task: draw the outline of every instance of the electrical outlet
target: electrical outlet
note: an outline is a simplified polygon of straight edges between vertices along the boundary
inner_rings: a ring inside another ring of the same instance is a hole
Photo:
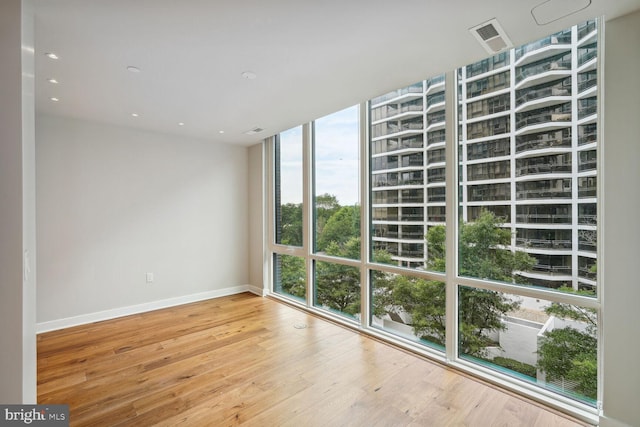
[[[146,282],[149,283],[153,283],[154,279],[154,276],[152,272],[147,272],[146,275]]]

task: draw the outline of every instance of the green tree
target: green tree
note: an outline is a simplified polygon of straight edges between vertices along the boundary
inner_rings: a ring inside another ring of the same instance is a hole
[[[546,313],[555,317],[573,321],[582,326],[580,329],[569,326],[546,332],[540,341],[537,367],[546,374],[549,381],[557,381],[565,379],[577,382],[576,390],[586,396],[593,399],[597,398],[597,314],[596,310],[567,304],[554,302],[545,309]],[[593,291],[575,291],[569,287],[561,287],[559,291],[575,293],[587,296],[593,296]]]
[[[302,204],[287,203],[280,207],[279,230],[277,230],[280,239],[279,243],[286,245],[297,246],[301,247],[303,243],[302,232]]]
[[[483,210],[476,221],[461,224],[459,244],[460,275],[509,282],[513,281],[515,272],[529,270],[535,263],[535,259],[522,251],[511,251],[503,248],[511,244],[511,230],[501,228],[501,219],[497,217],[490,211]]]
[[[326,224],[323,228],[322,233],[318,235],[316,246],[317,251],[321,252],[325,252],[331,243],[336,243],[339,245],[343,245],[353,237],[359,237],[360,233],[360,211],[359,206],[343,206],[338,210],[327,220]]]
[[[460,254],[460,273],[465,275],[512,282],[515,271],[527,271],[535,263],[535,259],[522,252],[512,252],[504,248],[510,241],[511,235],[509,230],[502,229],[499,218],[489,211],[483,211],[478,219],[471,223],[461,224],[459,248]],[[386,298],[381,298],[381,304],[385,304],[385,308],[374,306],[374,313],[403,311],[411,315],[414,333],[418,336],[440,345],[445,345],[445,286],[442,282],[425,280],[406,276],[397,276],[395,280],[390,281],[385,285],[389,288],[378,292]],[[510,299],[498,292],[462,287],[459,296],[459,346],[462,353],[477,356],[483,356],[487,345],[494,344],[488,340],[488,332],[506,329],[501,320],[505,313],[515,310],[519,307],[519,302]],[[428,249],[427,267],[434,271],[444,271],[445,263],[445,226],[430,227],[426,237]]]
[[[279,255],[279,265],[276,265],[276,271],[279,275],[279,280],[276,280],[276,291],[280,291],[299,298],[304,298],[306,293],[306,271],[304,258],[288,255]]]
[[[336,197],[336,196],[326,193],[315,197],[315,212],[314,212],[316,232],[316,236],[320,236],[323,232],[325,226],[327,222],[341,207]]]
[[[316,262],[316,269],[315,296],[317,304],[330,308],[349,315],[353,316],[359,313],[361,309],[361,301],[360,272],[359,268],[332,262]],[[360,239],[357,237],[353,237],[344,244],[340,245],[336,242],[330,242],[325,252],[329,255],[346,258],[350,258],[359,257],[360,249]]]

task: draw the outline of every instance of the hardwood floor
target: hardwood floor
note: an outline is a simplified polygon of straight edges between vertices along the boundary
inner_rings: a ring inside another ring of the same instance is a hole
[[[41,334],[38,338],[38,404],[66,403],[70,405],[71,426],[179,426],[218,426],[242,424],[265,426],[552,426],[575,426],[580,424],[537,405],[431,362],[272,300],[245,293],[113,320]]]

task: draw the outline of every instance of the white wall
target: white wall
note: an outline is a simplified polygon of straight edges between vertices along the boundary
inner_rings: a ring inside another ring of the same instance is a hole
[[[640,353],[640,271],[639,267],[640,249],[640,118],[640,11],[606,23],[605,46],[604,124],[604,212],[603,291],[603,412],[602,426],[640,425],[640,369],[637,364]]]
[[[264,179],[263,164],[263,144],[258,144],[249,148],[249,187],[248,191],[249,201],[249,282],[255,289],[255,293],[259,290],[263,290],[264,284],[263,276],[264,272],[264,253],[263,238],[265,231],[263,221],[263,202],[264,194],[263,183]]]
[[[10,0],[0,2],[0,94],[0,180],[0,324],[2,328],[0,335],[0,403],[35,403],[36,397],[35,275],[35,188],[33,72],[33,10],[31,1]],[[26,266],[24,259],[31,260]]]
[[[246,148],[159,134],[64,118],[37,116],[36,120],[38,269],[37,319],[39,324],[58,321],[72,317],[71,324],[93,319],[89,315],[105,311],[114,316],[128,311],[119,309],[133,306],[152,307],[154,302],[165,300],[181,303],[180,297],[195,295],[214,296],[239,290],[248,284],[248,153]],[[154,284],[145,283],[145,272],[154,273]]]

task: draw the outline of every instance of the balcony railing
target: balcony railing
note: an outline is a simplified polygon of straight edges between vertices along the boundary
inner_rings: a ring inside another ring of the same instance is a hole
[[[597,167],[597,159],[589,159],[584,161],[580,160],[579,163],[579,171],[582,172],[582,171],[595,170]]]
[[[552,199],[571,198],[571,190],[559,190],[529,189],[524,190],[516,190],[516,197],[518,200],[541,199]]]
[[[581,198],[591,198],[596,197],[597,193],[596,188],[595,186],[592,186],[588,187],[583,187],[578,189],[578,197]]]
[[[596,280],[597,278],[597,273],[592,271],[591,270],[590,268],[586,267],[578,267],[578,276],[584,278],[591,280]]]
[[[578,118],[581,119],[597,113],[597,104],[593,103],[594,104],[583,107],[579,107],[578,112]]]
[[[443,103],[445,100],[445,94],[443,93],[431,96],[427,98],[427,107],[430,107],[436,104]]]
[[[561,33],[559,34],[552,35],[540,40],[525,45],[516,49],[515,52],[516,56],[516,60],[520,59],[523,56],[528,53],[542,48],[548,46],[552,45],[571,44],[571,34],[565,34]]]
[[[421,258],[424,256],[424,252],[420,250],[402,250],[399,256],[408,257]]]
[[[430,87],[441,83],[444,82],[445,78],[445,76],[444,75],[440,75],[426,80],[426,89],[429,89]]]
[[[521,176],[541,174],[560,173],[564,173],[571,172],[571,165],[564,164],[560,165],[555,165],[548,163],[540,163],[538,164],[524,165],[516,168],[516,176]]]
[[[423,92],[423,86],[422,82],[410,86],[396,90],[372,99],[370,104],[374,105],[382,103],[409,93],[414,93],[419,94]]]
[[[597,223],[597,215],[593,214],[579,214],[578,219],[578,223],[581,224],[592,225],[596,225]]]
[[[424,219],[424,215],[422,214],[402,214],[401,219],[401,221],[423,221]]]
[[[541,224],[539,223],[548,224],[567,224],[571,223],[571,215],[567,214],[516,214],[516,221],[520,223]]]
[[[540,74],[545,72],[552,71],[571,70],[571,63],[570,59],[565,61],[552,61],[547,63],[539,64],[534,66],[524,67],[518,70],[516,76],[516,81],[519,82],[529,77]]]
[[[533,266],[532,270],[538,272],[543,272],[552,275],[572,275],[572,270],[571,266],[556,266],[540,264],[537,264]]]
[[[402,196],[401,203],[423,203],[424,198],[416,196],[417,197],[403,197]]]
[[[387,197],[383,198],[374,198],[373,203],[374,204],[395,204],[399,202],[399,198],[397,197]]]
[[[596,28],[596,22],[594,21],[589,21],[586,25],[579,28],[578,33],[578,39],[581,40],[587,35],[594,31]]]
[[[435,156],[429,156],[428,159],[428,164],[440,163],[445,161],[446,160],[445,155],[439,155]]]
[[[526,116],[522,118],[516,122],[516,129],[521,129],[521,128],[537,124],[552,122],[562,122],[571,121],[571,112],[544,112],[539,114]]]
[[[568,96],[572,94],[570,88],[559,85],[557,86],[548,87],[540,89],[534,89],[523,92],[516,100],[516,105],[518,106],[529,101],[536,100],[553,96]]]
[[[390,214],[388,215],[374,215],[372,219],[375,221],[398,221],[398,215],[396,214]]]
[[[428,138],[427,139],[427,144],[428,146],[436,143],[440,143],[445,142],[445,134],[446,133],[443,132],[439,133],[429,134]]]
[[[571,240],[561,240],[539,239],[517,238],[516,241],[516,245],[522,247],[534,248],[547,249],[555,249],[559,250],[566,249],[571,249],[572,245]]]
[[[427,115],[427,122],[428,126],[433,125],[431,124],[443,122],[445,121],[445,116],[444,112],[440,113],[432,114]]]
[[[503,172],[479,172],[481,173],[470,172],[468,176],[468,181],[472,181],[494,179],[510,178],[510,174],[509,171],[505,171]]]
[[[584,51],[579,51],[578,56],[578,64],[579,66],[589,61],[597,56],[597,50],[594,46],[594,48],[585,49]]]
[[[425,234],[424,233],[408,232],[410,233],[404,232],[403,232],[401,237],[399,238],[406,239],[411,239],[420,240],[424,240],[425,236]]]
[[[590,89],[596,85],[598,84],[598,78],[594,76],[594,77],[589,76],[588,78],[578,83],[578,92],[583,92],[588,89]]]

